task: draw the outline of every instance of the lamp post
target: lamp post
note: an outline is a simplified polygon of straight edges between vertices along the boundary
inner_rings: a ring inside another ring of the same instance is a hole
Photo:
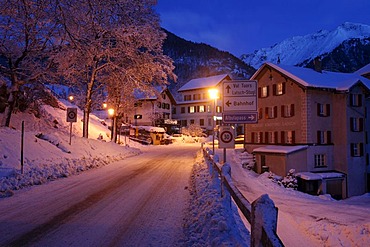
[[[108,113],[112,120],[111,125],[111,140],[113,140],[113,136],[115,132],[114,130],[115,126],[114,121],[114,116],[115,112],[113,108],[109,108],[108,111]]]
[[[217,102],[219,92],[218,89],[214,88],[210,89],[208,91],[210,99],[212,99],[214,100],[213,117],[213,123],[212,128],[213,126],[213,133],[212,144],[213,156],[215,153],[215,147],[214,149],[215,143],[215,130],[216,112],[216,100]]]

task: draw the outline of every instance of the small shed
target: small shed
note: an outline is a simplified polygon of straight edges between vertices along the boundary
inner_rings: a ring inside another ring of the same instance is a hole
[[[312,195],[329,194],[336,199],[342,199],[346,197],[346,177],[343,173],[335,171],[329,171],[327,172],[300,172],[296,174],[298,185],[298,190]]]
[[[290,169],[294,169],[298,172],[299,171],[306,171],[307,167],[307,150],[308,146],[306,145],[282,146],[284,145],[270,145],[253,149],[253,153],[255,156],[256,163],[255,170],[258,173],[262,173],[266,171],[270,171],[280,176],[286,176]]]

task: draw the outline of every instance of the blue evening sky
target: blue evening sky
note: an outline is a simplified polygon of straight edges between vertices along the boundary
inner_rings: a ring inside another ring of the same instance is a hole
[[[158,0],[157,11],[160,15],[162,27],[182,38],[196,42],[202,42],[231,53],[238,57],[242,54],[252,52],[257,49],[271,46],[293,36],[301,36],[315,32],[322,29],[330,31],[345,22],[350,22],[370,25],[370,0],[179,0]]]

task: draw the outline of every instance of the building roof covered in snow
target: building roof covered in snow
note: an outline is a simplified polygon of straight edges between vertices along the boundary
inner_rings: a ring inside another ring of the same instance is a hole
[[[296,82],[305,87],[316,88],[323,88],[344,91],[348,90],[356,84],[361,83],[370,91],[370,80],[364,77],[358,73],[340,73],[336,72],[324,71],[319,72],[313,69],[294,66],[269,63],[265,63],[254,74],[251,79],[256,79],[261,70],[267,67],[272,68],[287,76]]]
[[[215,87],[221,82],[224,80],[231,80],[231,77],[227,74],[222,74],[220,75],[212,76],[208,77],[200,78],[193,79],[188,82],[185,84],[178,90],[179,92],[184,91],[198,89]]]
[[[254,149],[253,152],[264,153],[271,153],[288,154],[293,153],[300,150],[307,149],[308,146],[306,145],[285,146],[279,145],[267,145],[269,146],[265,146],[257,148]]]

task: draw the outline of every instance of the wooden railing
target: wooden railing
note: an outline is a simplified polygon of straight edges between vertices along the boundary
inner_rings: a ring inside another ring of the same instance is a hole
[[[278,210],[274,203],[266,193],[251,203],[247,200],[234,184],[231,178],[231,169],[230,165],[226,163],[222,165],[218,162],[218,156],[214,156],[211,150],[203,148],[204,157],[207,158],[212,177],[215,179],[220,179],[221,187],[221,195],[231,202],[231,197],[251,226],[251,246],[254,247],[260,246],[277,247],[284,246],[277,234],[277,224]]]

